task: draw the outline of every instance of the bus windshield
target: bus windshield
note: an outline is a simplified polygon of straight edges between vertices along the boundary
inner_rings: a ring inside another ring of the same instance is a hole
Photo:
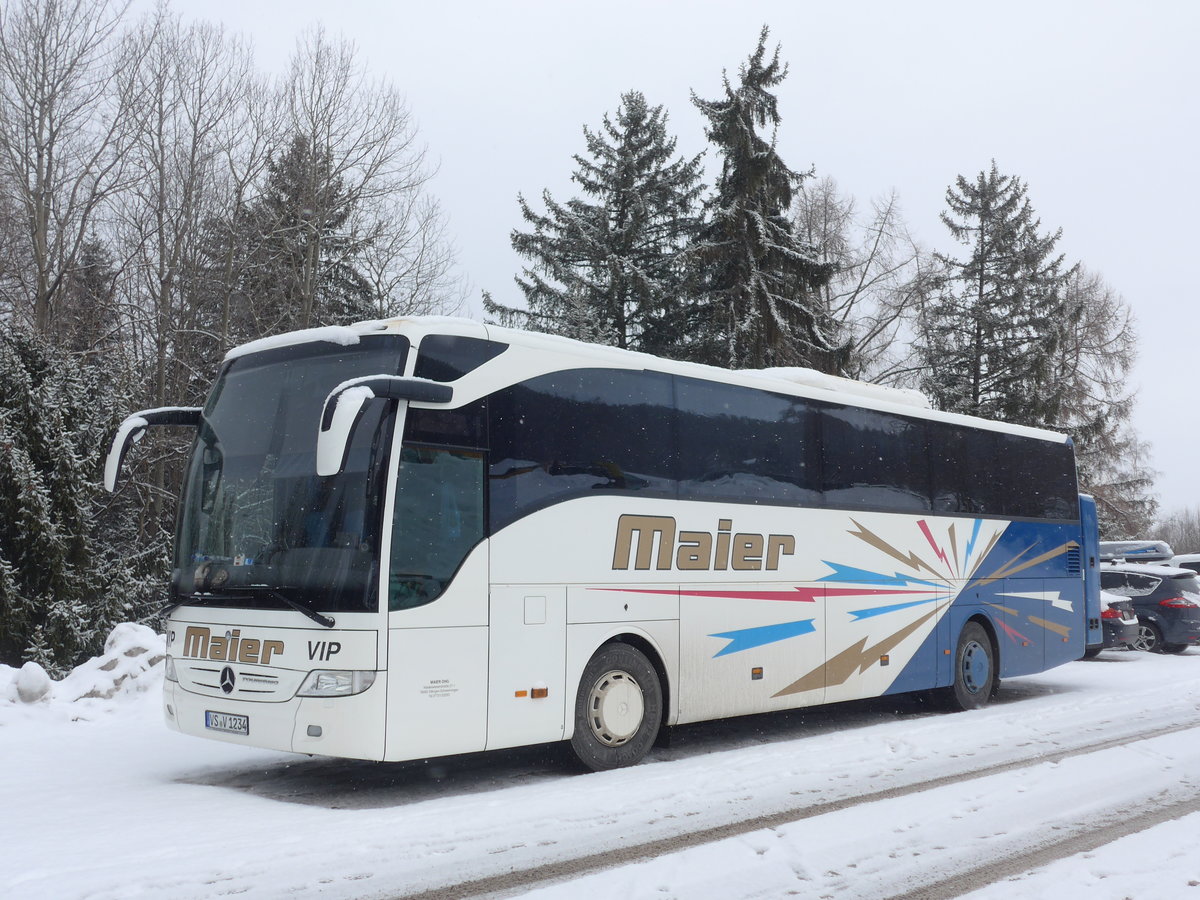
[[[187,471],[172,581],[173,600],[183,602],[202,594],[207,605],[273,607],[288,601],[324,611],[372,611],[378,609],[378,559],[383,474],[393,415],[387,403],[369,403],[357,428],[341,474],[318,478],[315,468],[316,442],[324,399],[338,384],[355,377],[402,372],[408,341],[394,336],[364,336],[358,345],[348,347],[312,342],[235,358],[225,368],[208,399]]]

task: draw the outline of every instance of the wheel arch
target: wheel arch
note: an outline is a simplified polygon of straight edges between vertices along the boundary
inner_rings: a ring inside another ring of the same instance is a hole
[[[987,635],[991,647],[993,662],[995,669],[995,682],[992,692],[992,698],[996,695],[999,688],[1001,677],[1005,674],[1003,670],[1004,662],[1000,647],[996,625],[988,615],[980,611],[972,615],[962,623],[958,633],[969,623],[976,622],[982,627]],[[959,636],[955,635],[955,646]]]
[[[981,612],[977,612],[964,621],[962,627],[964,628],[969,622],[977,622],[983,627],[988,636],[992,651],[993,657],[997,664],[997,671],[1000,671],[1001,656],[1000,651],[1000,646],[995,625],[989,616]]]
[[[639,650],[648,660],[658,675],[662,697],[662,713],[659,728],[667,724],[671,717],[673,690],[661,650],[646,636],[636,632],[626,631],[609,638],[600,645],[615,643],[625,643]]]
[[[671,628],[657,631],[629,623],[610,623],[604,626],[593,622],[568,625],[568,649],[565,693],[572,703],[586,666],[601,648],[611,643],[624,643],[636,649],[645,656],[657,675],[660,683],[663,710],[660,728],[674,723],[678,716],[675,677],[678,671],[678,655],[677,632]],[[569,738],[573,733],[573,719],[568,705],[565,721],[564,737]],[[675,623],[651,623],[672,625]]]

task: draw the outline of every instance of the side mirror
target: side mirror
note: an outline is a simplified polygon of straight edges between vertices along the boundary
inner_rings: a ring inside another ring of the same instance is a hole
[[[104,479],[104,487],[110,494],[115,490],[121,468],[130,445],[142,439],[148,427],[173,425],[196,427],[200,424],[201,408],[168,407],[141,411],[126,418],[119,427],[115,435],[105,462]]]
[[[319,433],[317,438],[316,469],[318,476],[325,477],[337,474],[344,466],[351,438],[367,402],[375,398],[432,403],[449,403],[453,397],[453,390],[449,385],[418,378],[382,375],[353,379],[338,386],[328,395],[323,406]]]

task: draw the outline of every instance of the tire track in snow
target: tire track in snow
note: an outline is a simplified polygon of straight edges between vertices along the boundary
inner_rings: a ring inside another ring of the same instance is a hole
[[[1061,859],[1095,850],[1118,839],[1143,831],[1157,825],[1200,811],[1200,796],[1194,796],[1130,817],[1125,815],[1082,832],[1078,832],[1057,842],[1040,846],[1030,851],[1020,852],[904,893],[890,896],[887,900],[950,900],[1008,878],[1013,878]],[[1020,892],[1019,884],[1014,890]]]
[[[765,815],[681,833],[627,847],[616,847],[577,857],[447,885],[415,893],[389,895],[406,900],[460,900],[471,897],[504,896],[595,872],[641,861],[765,829],[770,829],[871,803],[890,800],[979,778],[1061,761],[1172,734],[1200,728],[1200,718],[1165,727],[1016,758],[942,776],[822,803],[805,804]],[[1200,795],[1120,821],[1104,822],[1099,828],[1078,832],[1062,841],[1008,857],[896,896],[893,900],[946,900],[1006,877],[1017,875],[1064,856],[1087,851],[1123,836],[1200,809]]]

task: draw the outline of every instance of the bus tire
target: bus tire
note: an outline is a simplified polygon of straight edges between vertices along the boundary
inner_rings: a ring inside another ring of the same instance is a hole
[[[994,695],[999,682],[996,655],[988,632],[977,622],[968,622],[960,633],[954,657],[954,680],[946,695],[952,706],[960,711],[984,707]]]
[[[599,648],[585,667],[578,686],[571,748],[580,762],[591,771],[601,771],[635,764],[643,758],[655,741],[662,719],[662,691],[657,672],[642,652],[627,644],[614,641]]]

